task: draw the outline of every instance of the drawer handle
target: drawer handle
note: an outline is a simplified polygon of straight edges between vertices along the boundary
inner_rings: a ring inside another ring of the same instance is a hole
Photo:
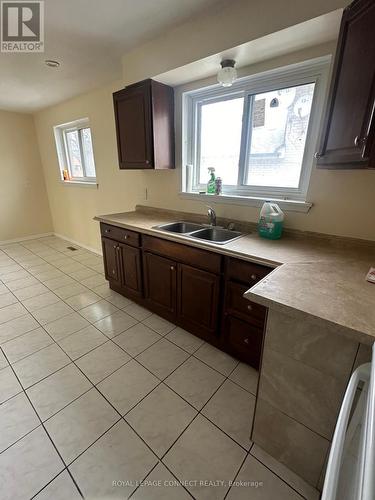
[[[175,267],[174,269],[174,266],[170,266],[170,270],[173,271],[174,271]]]
[[[250,311],[252,311],[253,308],[252,305],[247,305],[247,309]]]
[[[255,274],[251,274],[250,278],[254,281],[258,279],[257,275]]]
[[[105,233],[109,233],[112,231],[109,229],[105,229]]]
[[[244,343],[248,345],[250,342],[249,338],[245,338],[244,341]]]
[[[125,240],[128,239],[129,235],[125,235],[124,238]]]
[[[115,275],[115,269],[113,269],[112,272],[113,275]]]

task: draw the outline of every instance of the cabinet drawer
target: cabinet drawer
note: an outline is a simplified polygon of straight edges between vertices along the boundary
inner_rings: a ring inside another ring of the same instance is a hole
[[[263,278],[273,270],[272,268],[249,262],[243,261],[238,259],[228,258],[227,263],[227,279],[233,279],[241,282],[247,284],[249,288]]]
[[[226,287],[225,310],[229,313],[236,314],[246,320],[257,324],[261,327],[263,327],[266,314],[266,309],[265,307],[250,301],[243,297],[243,294],[248,290],[248,286],[234,282],[228,281]]]
[[[225,349],[241,360],[249,364],[257,369],[259,368],[263,336],[263,329],[255,327],[250,324],[232,316],[228,315],[226,318],[224,325],[224,345]]]
[[[120,242],[126,242],[126,244],[137,247],[140,246],[140,235],[133,231],[115,226],[110,225],[101,223],[100,228],[102,236],[113,239]]]
[[[221,267],[222,257],[218,254],[199,249],[192,247],[145,235],[142,236],[143,248],[148,251],[162,255],[191,266],[206,270],[215,274],[219,274],[221,271]]]

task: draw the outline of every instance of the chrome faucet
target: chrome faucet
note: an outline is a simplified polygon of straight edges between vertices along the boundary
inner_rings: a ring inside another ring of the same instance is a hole
[[[210,226],[216,226],[216,213],[214,209],[212,207],[208,206],[207,217],[208,215],[208,222]]]

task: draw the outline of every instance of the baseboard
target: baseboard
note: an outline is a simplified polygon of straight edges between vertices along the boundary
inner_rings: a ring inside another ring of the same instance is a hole
[[[81,247],[85,249],[98,255],[102,256],[102,252],[92,247],[90,247],[82,243],[67,237],[64,235],[57,233],[50,233],[57,237],[67,241],[73,244]]]
[[[49,232],[47,233],[37,234],[24,237],[17,238],[13,239],[0,241],[0,245],[4,245],[9,244],[36,239],[42,238],[44,237],[53,236],[54,234],[53,232]]]

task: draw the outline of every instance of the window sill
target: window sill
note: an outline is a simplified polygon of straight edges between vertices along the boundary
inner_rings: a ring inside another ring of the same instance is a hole
[[[282,210],[295,212],[308,213],[313,204],[309,202],[294,200],[288,200],[273,198],[250,197],[230,195],[213,195],[188,192],[180,192],[179,196],[185,199],[188,199],[196,201],[201,201],[206,204],[210,202],[217,203],[237,205],[242,205],[261,208],[265,201],[273,201],[279,205]]]
[[[98,183],[94,182],[76,181],[69,180],[71,181],[60,180],[61,183],[65,185],[74,186],[85,187],[89,187],[93,188],[98,189],[99,185]]]

